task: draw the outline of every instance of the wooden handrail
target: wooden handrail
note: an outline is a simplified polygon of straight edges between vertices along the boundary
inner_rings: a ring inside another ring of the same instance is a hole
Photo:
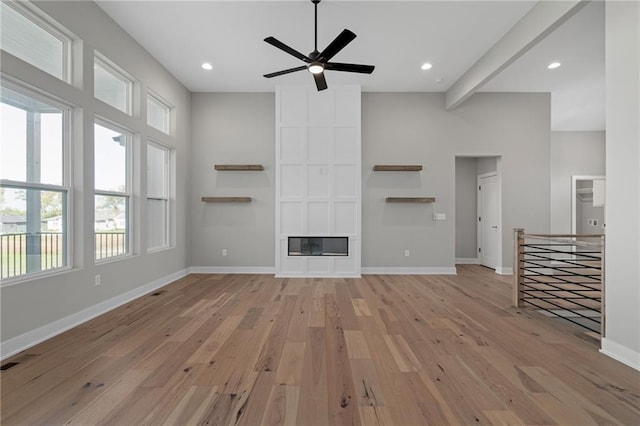
[[[552,238],[599,238],[604,236],[604,234],[526,234],[527,237],[531,237]]]

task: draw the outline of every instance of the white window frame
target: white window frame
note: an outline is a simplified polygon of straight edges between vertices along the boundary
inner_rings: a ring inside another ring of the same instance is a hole
[[[153,91],[148,89],[147,96],[147,114],[146,121],[149,126],[166,134],[171,135],[173,131],[173,123],[172,121],[175,107],[170,103],[160,96]],[[165,119],[164,121],[165,125],[165,129],[160,129],[150,124],[148,115],[149,107],[148,107],[150,99],[164,107],[165,111]]]
[[[166,220],[164,232],[165,232],[165,244],[160,246],[146,248],[149,253],[166,249],[172,247],[171,232],[172,217],[171,216],[171,206],[173,182],[173,175],[171,166],[174,153],[174,149],[150,139],[146,142],[148,147],[150,145],[163,150],[166,152],[164,166],[166,171],[165,178],[165,182],[166,193],[164,197],[153,196],[149,196],[147,190],[147,201],[152,200],[158,200],[165,201],[165,216]],[[150,231],[147,227],[147,233]]]
[[[96,100],[102,102],[111,107],[128,115],[133,116],[133,88],[136,80],[129,74],[113,62],[99,52],[94,50],[94,66],[99,66],[111,74],[111,75],[125,83],[126,87],[126,100],[125,111],[115,106],[104,101],[96,96],[95,79],[94,81],[93,94]]]
[[[95,216],[95,196],[113,196],[126,198],[126,207],[127,211],[126,218],[126,233],[125,237],[126,249],[125,253],[119,255],[104,257],[97,260],[95,250],[95,217],[93,226],[94,246],[93,244],[94,260],[96,264],[109,262],[133,256],[133,237],[134,233],[133,218],[134,203],[133,202],[133,156],[134,132],[124,127],[98,116],[94,116],[94,125],[96,124],[116,132],[127,135],[127,141],[125,149],[126,157],[125,162],[126,178],[125,191],[123,192],[108,190],[102,190],[95,187],[95,179],[94,182],[94,206],[93,211]],[[94,152],[94,173],[96,160]],[[94,138],[94,150],[95,148],[95,136]]]
[[[66,28],[55,21],[30,2],[26,1],[3,0],[2,3],[24,17],[32,23],[62,42],[63,46],[62,69],[62,76],[58,77],[39,67],[26,61],[25,62],[34,67],[67,83],[71,83],[72,57],[72,44],[75,36],[69,32]]]
[[[71,132],[74,106],[61,102],[45,92],[37,92],[10,80],[2,79],[1,86],[40,102],[45,103],[61,110],[63,115],[62,120],[62,185],[57,185],[4,179],[0,179],[0,186],[4,188],[58,192],[62,194],[65,221],[62,228],[67,231],[63,235],[63,245],[65,252],[63,257],[65,264],[61,267],[14,276],[0,280],[0,288],[40,278],[59,274],[70,270],[74,268],[73,241],[73,193],[71,185],[73,179],[72,172],[71,143]]]

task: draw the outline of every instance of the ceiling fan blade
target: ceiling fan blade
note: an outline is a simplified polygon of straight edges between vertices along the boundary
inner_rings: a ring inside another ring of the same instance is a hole
[[[325,77],[324,78],[324,73],[319,73],[317,74],[313,74],[314,79],[316,84],[317,90],[320,91],[324,90],[328,88]]]
[[[285,44],[273,37],[266,37],[264,41],[285,52],[303,61],[309,63],[313,61],[310,58]]]
[[[370,65],[353,64],[343,63],[326,63],[324,65],[326,70],[339,71],[358,73],[371,74],[374,70],[376,66]]]
[[[307,69],[307,66],[303,65],[301,66],[280,71],[267,74],[263,75],[265,76],[263,77],[270,78],[282,75]]]
[[[347,29],[344,29],[320,54],[318,58],[322,61],[328,61],[336,55],[340,51],[346,46],[354,39],[356,38],[356,34]]]

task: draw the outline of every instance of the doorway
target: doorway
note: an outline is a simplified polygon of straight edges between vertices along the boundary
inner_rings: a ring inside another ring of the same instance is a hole
[[[605,196],[604,191],[605,176],[588,175],[586,176],[572,176],[571,213],[571,233],[581,235],[601,234],[604,233],[605,218],[604,213]]]
[[[501,168],[501,156],[455,156],[455,264],[481,264],[491,268],[500,274],[507,274],[511,272],[502,267],[502,247],[505,242],[503,237],[502,226]],[[482,187],[487,193],[482,194]],[[481,227],[486,224],[485,230]],[[483,214],[482,209],[487,209]]]

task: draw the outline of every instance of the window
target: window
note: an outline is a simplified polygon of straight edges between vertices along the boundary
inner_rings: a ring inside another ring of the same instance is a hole
[[[68,123],[70,108],[17,87],[1,86],[0,93],[1,104],[0,119],[1,136],[0,141],[0,279],[6,279],[68,266],[68,218],[69,188],[68,163],[66,157],[67,147]]]
[[[69,56],[71,39],[59,30],[37,16],[25,7],[22,2],[8,2],[2,1],[0,5],[1,28],[0,37],[2,49],[28,63],[60,79],[69,82]]]
[[[168,247],[170,244],[169,240],[170,190],[170,162],[171,150],[155,143],[148,143],[147,148],[147,227],[147,247],[149,251]]]
[[[119,70],[117,66],[111,63],[105,58],[97,56],[94,59],[94,96],[98,99],[110,105],[127,114],[131,114],[131,105],[133,81],[124,71]]]
[[[131,133],[97,120],[94,125],[95,165],[95,203],[94,207],[95,259],[100,260],[128,254],[130,243],[130,226],[129,222],[131,199],[131,145],[132,137]]]
[[[167,134],[170,134],[171,111],[172,107],[167,103],[163,101],[158,97],[152,94],[148,94],[147,99],[147,123],[158,130]]]

